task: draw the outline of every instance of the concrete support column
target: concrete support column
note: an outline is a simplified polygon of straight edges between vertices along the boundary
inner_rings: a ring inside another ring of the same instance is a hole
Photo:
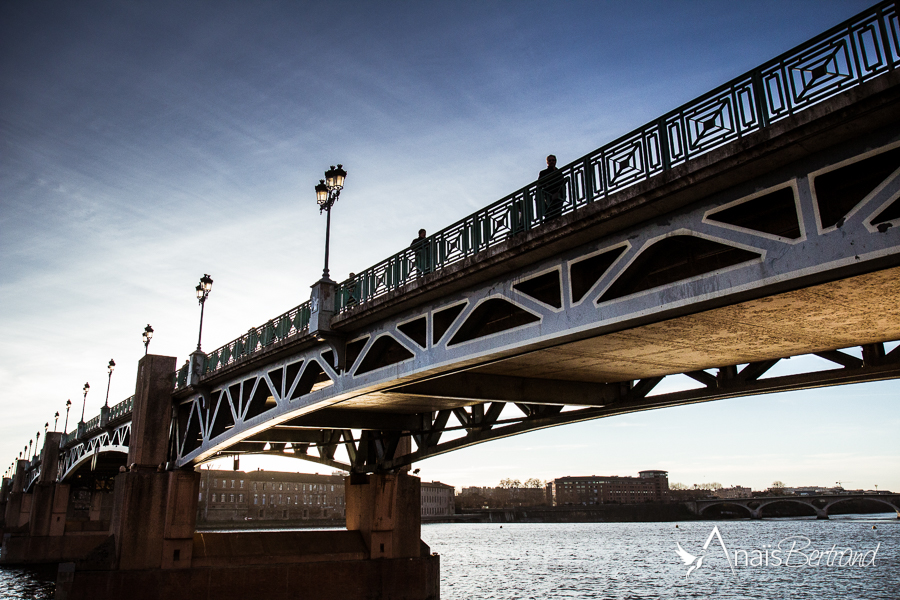
[[[50,518],[50,525],[48,535],[52,537],[58,537],[65,535],[66,522],[70,497],[70,484],[58,483],[55,486]]]
[[[172,414],[172,377],[176,364],[176,358],[148,354],[139,361],[132,417],[132,426],[128,457],[129,471],[116,476],[114,505],[111,528],[116,543],[116,567],[121,570],[187,568],[191,563],[192,543],[196,520],[200,474],[193,471],[167,471],[169,434]]]
[[[30,536],[49,536],[53,519],[54,497],[56,493],[59,462],[59,447],[62,433],[56,432],[47,432],[41,455],[41,472],[33,488],[32,502],[29,523]]]
[[[345,485],[346,511],[346,529],[360,531],[370,552],[370,558],[419,558],[422,552],[420,538],[421,529],[420,484],[419,478],[402,473],[366,475],[364,484],[360,475],[347,478]],[[360,482],[354,484],[351,480]]]
[[[119,570],[188,568],[191,563],[193,537],[196,521],[200,474],[192,471],[156,472],[137,471],[119,474],[116,478],[114,511],[112,521],[112,532],[115,536],[117,566]]]
[[[6,515],[6,508],[11,485],[12,481],[11,478],[4,477],[0,486],[0,531],[5,527]]]
[[[132,414],[132,422],[129,446],[128,464],[140,468],[156,469],[167,462],[168,456],[169,430],[171,421],[172,405],[171,394],[173,390],[172,374],[176,371],[176,358],[153,355],[147,355],[139,360]]]
[[[6,508],[5,517],[5,526],[8,528],[17,528],[27,523],[27,516],[23,521],[22,514],[24,499],[24,483],[25,473],[29,463],[26,459],[18,459],[16,463],[15,473],[13,477]]]
[[[816,516],[817,520],[828,520],[829,518],[828,514],[827,509],[821,509],[817,507],[813,506],[816,512]]]

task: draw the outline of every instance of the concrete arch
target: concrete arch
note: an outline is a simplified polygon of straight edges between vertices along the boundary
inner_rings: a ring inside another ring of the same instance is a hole
[[[877,502],[888,506],[897,513],[897,517],[900,518],[900,506],[889,501],[889,500],[875,496],[858,496],[854,497],[848,497],[836,499],[826,504],[823,508],[826,515],[829,513],[831,507],[843,501],[856,500],[868,500]]]
[[[761,502],[759,507],[755,511],[758,516],[755,518],[762,518],[763,514],[763,510],[765,507],[780,503],[792,503],[806,506],[814,510],[817,518],[823,519],[827,519],[827,512],[822,508],[815,506],[810,500],[786,498],[780,498],[765,502]]]
[[[698,515],[702,516],[705,511],[710,508],[714,506],[734,506],[739,507],[748,512],[747,516],[753,518],[753,511],[747,506],[744,503],[728,501],[723,501],[721,502],[717,502],[705,505],[699,510]]]

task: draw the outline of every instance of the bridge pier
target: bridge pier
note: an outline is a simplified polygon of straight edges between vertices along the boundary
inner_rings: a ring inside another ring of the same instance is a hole
[[[414,558],[422,555],[420,492],[420,479],[401,472],[389,474],[353,475],[347,479],[345,487],[346,511],[346,525],[348,530],[360,532],[369,552],[369,558]]]
[[[128,470],[115,477],[115,498],[110,534],[101,545],[78,561],[60,564],[56,596],[57,600],[120,600],[194,600],[199,597],[226,600],[264,597],[270,600],[301,597],[312,600],[435,600],[439,598],[439,560],[420,539],[420,480],[405,473],[352,476],[346,486],[348,531],[299,531],[240,533],[195,533],[200,474],[192,470],[166,471],[172,408],[172,374],[175,370],[175,358],[147,355],[139,363],[129,446]]]
[[[5,521],[4,538],[10,530],[16,530],[27,525],[30,516],[31,502],[31,495],[24,492],[24,483],[25,475],[30,461],[23,459],[16,460],[16,467],[9,491],[5,514]]]

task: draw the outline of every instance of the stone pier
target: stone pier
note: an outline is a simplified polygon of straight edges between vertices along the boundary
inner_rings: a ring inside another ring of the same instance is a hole
[[[263,597],[269,600],[296,598],[323,600],[383,599],[388,600],[431,600],[439,598],[439,560],[420,539],[420,481],[406,473],[356,475],[346,481],[347,530],[234,533],[195,533],[200,476],[193,469],[167,470],[170,427],[173,413],[171,374],[175,371],[175,358],[148,355],[139,362],[127,469],[116,477],[114,506],[110,534],[96,549],[73,561],[60,564],[56,599],[61,600],[98,600],[128,598],[132,600],[225,600]]]

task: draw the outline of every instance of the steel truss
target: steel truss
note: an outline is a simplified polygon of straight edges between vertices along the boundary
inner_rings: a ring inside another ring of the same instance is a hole
[[[372,411],[325,409],[294,419],[281,428],[265,431],[228,449],[224,454],[236,452],[259,452],[260,444],[292,443],[293,457],[361,473],[394,471],[430,457],[493,440],[549,427],[647,410],[753,395],[890,379],[900,377],[900,345],[886,353],[884,342],[859,346],[861,359],[845,350],[824,351],[813,354],[840,366],[834,369],[763,378],[776,364],[791,357],[682,373],[701,384],[701,388],[650,395],[665,377],[657,377],[606,384],[542,380],[461,372],[398,388],[392,391],[438,399],[453,399],[467,405],[455,408],[417,414],[392,414]],[[333,460],[339,444],[345,446],[351,465]],[[511,418],[500,418],[505,408],[511,405],[522,415]],[[261,453],[284,455],[282,450],[270,450]],[[317,450],[317,455],[308,453],[311,448]],[[414,442],[414,451],[407,440]]]
[[[128,445],[130,441],[131,421],[126,422],[100,432],[96,435],[77,444],[61,451],[58,481],[64,481],[80,467],[85,461],[95,459],[100,452],[111,452],[128,453]]]

